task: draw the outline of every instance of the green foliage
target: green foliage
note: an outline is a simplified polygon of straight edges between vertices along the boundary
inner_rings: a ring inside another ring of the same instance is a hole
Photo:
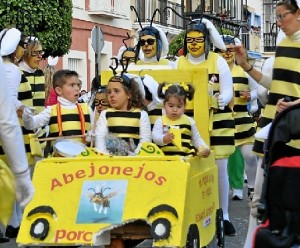
[[[44,57],[53,56],[62,56],[68,52],[71,45],[72,19],[72,0],[6,0],[0,2],[0,19],[1,29],[10,26],[15,26],[23,31],[28,36],[37,36],[42,43],[45,53]]]
[[[235,32],[229,29],[227,29],[223,27],[221,31],[221,28],[217,26],[216,27],[216,28],[220,34],[227,35],[228,35],[234,36],[235,34],[233,33]]]
[[[182,31],[180,34],[173,38],[171,42],[169,44],[169,54],[172,55],[176,55],[179,49],[183,46],[184,42],[185,31]]]

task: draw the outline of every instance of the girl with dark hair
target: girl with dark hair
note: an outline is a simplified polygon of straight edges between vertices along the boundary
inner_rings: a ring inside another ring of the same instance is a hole
[[[208,157],[210,153],[210,149],[205,143],[196,127],[195,122],[192,118],[184,114],[187,99],[192,101],[195,90],[192,84],[168,84],[162,83],[158,89],[158,94],[160,98],[164,99],[163,104],[165,111],[165,115],[157,119],[154,125],[152,133],[153,141],[160,146],[165,155],[179,155],[183,156],[192,155],[197,155],[203,157]]]

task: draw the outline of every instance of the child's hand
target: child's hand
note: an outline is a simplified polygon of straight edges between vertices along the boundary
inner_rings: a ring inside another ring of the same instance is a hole
[[[211,152],[209,147],[205,146],[201,146],[198,148],[197,155],[197,156],[204,157],[202,158],[207,158],[210,154]]]
[[[167,133],[163,138],[163,142],[164,144],[168,144],[172,142],[174,138],[174,134],[172,133]]]

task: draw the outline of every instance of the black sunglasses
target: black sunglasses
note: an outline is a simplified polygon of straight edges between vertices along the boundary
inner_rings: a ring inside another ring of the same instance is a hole
[[[105,107],[108,106],[109,106],[109,104],[107,100],[106,99],[102,99],[100,100],[96,100],[94,101],[94,105],[97,106],[101,105]]]
[[[140,40],[140,45],[143,46],[146,44],[146,41],[148,45],[153,45],[155,43],[156,39],[154,39],[150,38],[145,40],[143,39]]]
[[[222,53],[231,52],[235,52],[234,48],[227,48],[227,50],[217,49],[217,51],[215,52]]]
[[[39,50],[35,51],[31,51],[31,55],[32,57],[36,57],[40,55],[41,56],[43,56],[45,52],[42,50]]]
[[[187,37],[186,40],[187,43],[193,43],[194,42],[199,43],[203,43],[205,39],[204,37],[197,37],[195,38],[191,37]]]
[[[123,57],[122,60],[124,62],[128,61],[131,62],[135,62],[136,58],[135,60],[135,57]]]

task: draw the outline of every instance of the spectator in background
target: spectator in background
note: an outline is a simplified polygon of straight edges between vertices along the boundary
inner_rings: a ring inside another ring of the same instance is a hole
[[[45,107],[53,105],[57,103],[57,94],[56,94],[54,89],[53,88],[53,76],[56,70],[55,67],[58,61],[58,57],[52,58],[53,57],[49,57],[48,60],[48,65],[44,68],[45,84]]]

